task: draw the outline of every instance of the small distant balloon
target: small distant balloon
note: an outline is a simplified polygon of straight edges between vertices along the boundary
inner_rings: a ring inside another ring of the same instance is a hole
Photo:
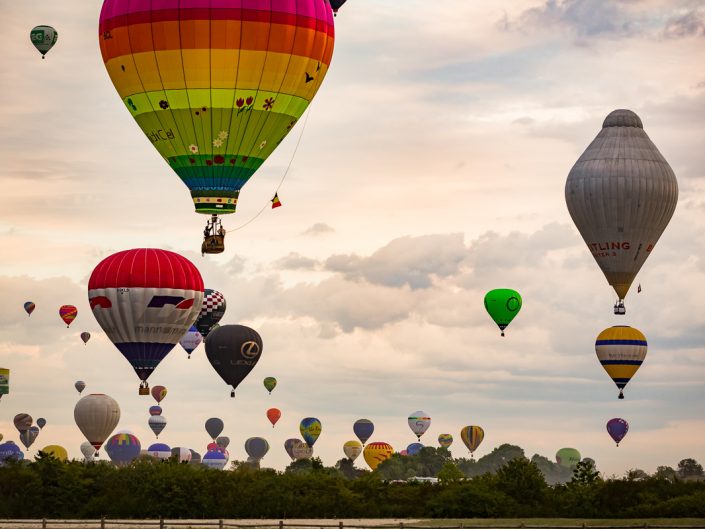
[[[344,443],[343,448],[344,455],[353,462],[362,452],[363,446],[360,442],[355,440],[351,440]]]
[[[247,455],[256,460],[261,460],[265,456],[269,449],[269,445],[265,438],[258,437],[253,437],[246,440],[245,444],[245,448]]]
[[[4,463],[5,461],[12,460],[18,461],[24,459],[24,454],[17,445],[16,445],[11,441],[7,441],[7,442],[0,444],[0,464]]]
[[[124,432],[115,434],[106,441],[105,445],[105,449],[111,461],[117,465],[127,465],[140,455],[141,448],[141,444],[138,438],[133,434]]]
[[[161,412],[163,411],[161,407],[157,405],[154,405],[149,408],[149,412],[150,416],[159,416],[163,413]]]
[[[87,441],[83,441],[80,446],[80,450],[83,455],[86,462],[93,462],[95,455],[95,450],[91,443]]]
[[[109,396],[104,394],[92,394],[81,398],[74,407],[74,417],[76,424],[86,438],[92,445],[96,449],[96,456],[100,448],[118,424],[120,417],[120,408],[116,400]]]
[[[461,429],[460,435],[463,442],[470,452],[472,456],[484,439],[484,430],[480,426],[470,425]]]
[[[504,331],[520,310],[522,306],[522,299],[520,295],[517,291],[510,289],[495,289],[490,291],[485,295],[484,304],[487,311],[499,328],[501,332],[501,336],[505,335]]]
[[[330,0],[330,4],[334,14],[334,16],[337,16],[338,11],[343,4],[345,4],[346,0]]]
[[[424,448],[423,444],[416,442],[418,443],[412,443],[408,445],[406,450],[408,455],[411,456],[417,455]]]
[[[192,452],[190,449],[183,447],[175,447],[171,449],[172,457],[176,458],[178,462],[183,463],[189,463],[192,458]]]
[[[293,456],[295,460],[310,459],[313,455],[313,447],[309,445],[305,442],[297,439],[292,449]]]
[[[574,468],[581,460],[581,456],[578,450],[573,448],[563,448],[558,450],[555,456],[556,458],[556,462],[561,466],[565,468]]]
[[[152,396],[156,401],[158,405],[166,396],[167,394],[167,388],[161,385],[152,386],[151,393]]]
[[[353,432],[358,438],[362,444],[364,446],[367,441],[372,435],[374,431],[374,424],[368,419],[358,419],[353,425]]]
[[[273,427],[273,429],[275,425],[280,418],[281,416],[281,412],[279,409],[275,408],[271,408],[267,410],[266,414]]]
[[[387,460],[393,455],[394,451],[393,447],[389,444],[385,442],[374,442],[369,444],[364,448],[363,455],[365,460],[370,468],[374,471],[382,462]]]
[[[431,422],[431,419],[429,415],[422,411],[417,411],[410,414],[408,418],[408,425],[412,431],[417,437],[420,441],[421,436],[425,433],[430,426]]]
[[[643,333],[637,329],[627,326],[613,326],[602,331],[598,336],[595,343],[596,354],[602,366],[619,390],[618,399],[624,399],[623,391],[626,385],[636,373],[645,359],[647,351],[647,341]]]
[[[29,317],[36,307],[35,303],[31,302],[32,301],[28,301],[24,303],[24,309],[27,313]]]
[[[294,438],[289,438],[291,439],[287,439],[284,443],[284,447],[286,452],[292,460],[293,462],[295,459],[293,452],[293,448],[296,444],[297,443],[302,442],[298,439]]]
[[[67,449],[59,445],[48,445],[41,449],[40,448],[40,452],[50,455],[63,462],[68,460],[68,456]]]
[[[58,32],[53,27],[45,25],[40,25],[33,28],[30,32],[30,41],[41,54],[43,60],[45,56],[55,44],[58,38]]]
[[[203,337],[205,339],[216,324],[220,321],[224,314],[226,309],[226,301],[224,296],[221,292],[211,289],[205,288],[204,295],[200,312],[196,320],[194,325]]]
[[[163,443],[156,443],[151,445],[147,449],[147,455],[163,460],[169,459],[171,456],[171,448],[167,445]]]
[[[230,442],[230,438],[226,436],[220,436],[216,438],[215,442],[218,447],[225,450],[229,446]]]
[[[218,470],[222,470],[225,466],[227,464],[228,458],[224,453],[216,451],[208,451],[203,457],[201,461],[204,466]]]
[[[617,447],[623,439],[626,435],[629,429],[629,425],[627,421],[621,418],[613,418],[607,422],[606,427],[609,435],[615,442]]]
[[[155,415],[149,417],[148,421],[148,425],[155,435],[158,439],[159,434],[163,431],[167,424],[166,418],[162,415]]]
[[[86,383],[83,381],[79,381],[76,381],[74,385],[75,389],[79,392],[79,396],[82,392],[86,387]]]
[[[77,308],[72,305],[64,305],[60,307],[59,312],[60,317],[68,328],[73,321],[74,321],[77,316]]]
[[[224,424],[222,420],[218,418],[209,418],[205,423],[205,428],[211,439],[215,440],[222,432],[224,428]]]
[[[19,437],[20,441],[28,450],[35,441],[39,434],[40,430],[37,426],[31,426],[28,430],[24,430],[20,432]]]
[[[300,422],[300,432],[304,440],[308,446],[313,447],[313,446],[320,435],[322,430],[321,422],[317,418],[307,417]]]
[[[444,448],[448,448],[452,445],[453,441],[453,436],[450,434],[445,433],[443,434],[439,434],[438,439],[439,445]]]
[[[80,335],[81,338],[85,345],[90,340],[91,336],[92,335],[88,332],[82,332]]]
[[[264,386],[271,395],[272,390],[273,391],[277,384],[277,379],[274,377],[265,377],[263,381]]]
[[[191,353],[199,346],[203,339],[202,336],[195,326],[196,325],[192,325],[188,331],[184,335],[179,342],[182,347],[187,353],[190,360]]]
[[[47,423],[47,422],[45,418],[38,418],[37,420],[37,424],[41,430],[42,430]]]
[[[15,416],[13,420],[14,425],[19,432],[29,430],[33,423],[33,418],[28,414],[24,413],[20,413]]]

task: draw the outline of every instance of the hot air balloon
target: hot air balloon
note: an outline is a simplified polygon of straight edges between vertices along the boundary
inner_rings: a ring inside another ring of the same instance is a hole
[[[224,296],[221,292],[211,289],[205,289],[204,297],[199,315],[194,325],[205,340],[208,335],[215,327],[222,318],[225,312],[227,304]]]
[[[614,308],[615,314],[625,314],[624,300],[633,281],[668,224],[675,210],[678,197],[678,185],[672,169],[645,132],[640,118],[632,111],[621,109],[612,112],[606,117],[601,130],[570,171],[565,185],[565,199],[571,217],[610,285],[614,288],[618,298]]]
[[[581,456],[577,449],[571,448],[561,448],[556,454],[556,462],[561,466],[568,468],[574,468],[581,460]]]
[[[224,428],[224,424],[222,420],[218,418],[209,418],[205,423],[205,427],[206,431],[209,435],[214,441],[222,432]]]
[[[277,382],[276,378],[272,377],[265,377],[263,381],[264,386],[271,395],[272,390],[273,391],[277,384]]]
[[[626,326],[615,326],[603,330],[598,336],[595,343],[595,350],[600,363],[619,389],[618,399],[624,399],[623,389],[634,375],[644,361],[647,350],[647,342],[645,336],[637,329]]]
[[[365,419],[358,419],[353,425],[353,432],[358,438],[362,444],[363,447],[367,441],[372,435],[374,431],[374,425],[371,420]]]
[[[93,462],[95,455],[95,450],[91,443],[85,440],[80,446],[80,450],[84,457],[85,462],[90,463],[88,462]]]
[[[284,443],[284,447],[286,452],[292,460],[293,462],[295,459],[293,452],[293,449],[296,444],[302,442],[298,439],[294,438],[289,438],[291,439],[287,439]]]
[[[230,441],[229,437],[225,436],[218,436],[215,441],[215,444],[220,448],[224,450],[229,446],[230,442]]]
[[[29,429],[21,431],[19,435],[19,439],[26,449],[29,449],[30,447],[35,441],[39,434],[40,430],[37,426],[31,426]]]
[[[35,303],[31,302],[32,301],[26,301],[23,306],[29,317],[36,307]]]
[[[626,435],[629,429],[629,425],[627,421],[623,419],[619,418],[613,418],[607,422],[606,427],[608,433],[615,442],[617,447],[623,439]]]
[[[588,457],[584,457],[581,462],[588,464],[592,469],[596,468],[596,463],[594,459]]]
[[[280,418],[281,416],[281,412],[279,409],[275,408],[269,408],[266,413],[267,417],[272,424],[273,428],[276,423]]]
[[[412,443],[407,446],[406,450],[408,455],[410,456],[414,456],[418,454],[424,448],[423,444],[416,442],[418,443]]]
[[[462,428],[460,433],[461,439],[470,452],[472,457],[474,455],[474,451],[479,447],[484,438],[484,430],[480,426],[470,425]]]
[[[345,0],[329,0],[335,17],[336,16],[340,7],[347,1]]]
[[[80,337],[84,343],[85,345],[90,340],[91,336],[89,332],[82,332],[80,335]]]
[[[343,447],[343,451],[345,455],[350,461],[354,462],[357,457],[362,453],[363,446],[360,442],[355,440],[351,440],[344,443]]]
[[[182,1],[177,4],[126,4],[120,0],[104,0],[100,18],[100,45],[105,66],[123,102],[151,143],[189,189],[197,213],[212,215],[204,232],[203,253],[221,253],[224,248],[224,232],[217,215],[234,213],[240,190],[297,122],[321,85],[332,57],[334,34],[332,12],[326,0],[293,0],[242,5],[241,0],[223,0],[204,9],[197,0]]]
[[[112,397],[102,394],[92,394],[80,399],[75,406],[74,411],[74,418],[78,427],[86,438],[96,450],[96,457],[98,457],[98,451],[102,445],[118,424],[120,417],[120,408],[117,402]]]
[[[450,434],[445,433],[443,434],[439,434],[438,438],[438,442],[440,446],[444,448],[448,448],[452,445],[453,441],[453,436]]]
[[[2,398],[2,395],[6,395],[9,394],[9,385],[10,369],[0,368],[0,398]]]
[[[205,344],[206,354],[212,366],[226,383],[232,386],[231,397],[234,397],[236,388],[254,367],[261,357],[263,346],[261,337],[256,331],[248,327],[240,325],[225,325],[211,331]]]
[[[487,311],[498,326],[501,331],[501,336],[505,335],[504,330],[519,312],[522,305],[522,299],[520,295],[517,291],[510,289],[495,289],[490,291],[485,295],[484,304]]]
[[[68,453],[66,449],[59,445],[47,445],[39,451],[46,454],[52,456],[60,461],[67,461],[68,457]]]
[[[75,389],[79,392],[79,396],[82,392],[86,387],[86,383],[83,381],[79,381],[76,381],[74,385]]]
[[[215,451],[224,450],[215,442],[216,441],[209,443],[206,448],[207,448],[207,451]]]
[[[148,424],[150,428],[155,434],[156,438],[158,438],[158,435],[163,431],[167,424],[166,418],[162,415],[156,415],[154,416],[150,416],[148,420]]]
[[[33,422],[33,418],[28,414],[24,413],[20,413],[15,416],[13,420],[14,425],[19,432],[27,431],[32,426]]]
[[[149,412],[150,416],[159,416],[161,415],[163,411],[161,407],[157,405],[154,405],[149,408]]]
[[[59,308],[59,313],[60,317],[64,322],[68,328],[73,321],[74,321],[77,316],[77,308],[72,305],[64,305]]]
[[[390,444],[383,442],[374,442],[369,444],[364,448],[363,455],[365,460],[370,468],[374,471],[379,465],[379,464],[388,459],[393,455],[394,451]]]
[[[176,458],[176,460],[181,463],[189,463],[192,458],[192,453],[190,449],[183,447],[175,447],[171,449],[172,458]]]
[[[203,299],[203,282],[200,274],[192,263],[176,253],[155,249],[135,249],[116,253],[101,261],[93,271],[88,283],[88,296],[94,316],[109,338],[130,363],[141,380],[140,395],[149,395],[147,379],[196,319]]]
[[[44,60],[45,56],[54,45],[58,38],[58,32],[53,27],[45,25],[41,25],[33,28],[30,32],[30,41],[41,54]]]
[[[197,452],[192,449],[189,449],[189,450],[191,454],[191,458],[189,462],[189,465],[200,465],[202,461],[200,453]]]
[[[163,443],[156,443],[151,445],[147,449],[147,455],[163,460],[168,460],[171,456],[171,448],[167,445]]]
[[[138,438],[133,434],[126,432],[121,432],[110,437],[105,444],[105,450],[113,463],[117,465],[127,465],[140,455],[141,448],[141,444]]]
[[[431,423],[431,418],[425,412],[421,411],[416,411],[411,414],[408,418],[408,424],[413,433],[414,433],[420,441],[421,437],[429,427]]]
[[[152,396],[159,405],[164,398],[165,398],[168,392],[166,387],[159,385],[152,387],[151,392]]]
[[[256,460],[261,460],[265,456],[269,449],[269,445],[265,438],[258,437],[253,437],[246,440],[245,444],[245,448],[247,455]]]
[[[202,342],[203,338],[197,328],[193,324],[189,329],[184,335],[179,342],[182,347],[187,353],[189,360],[191,354],[198,346]]]
[[[313,446],[320,435],[322,430],[321,422],[316,418],[308,417],[301,420],[300,425],[300,432],[305,442],[311,447]]]
[[[224,453],[217,451],[208,451],[203,457],[201,461],[203,465],[213,469],[222,470],[225,466],[227,464],[228,458]]]
[[[43,429],[47,422],[45,418],[38,418],[36,422],[37,422],[38,427],[41,429]]]
[[[292,453],[295,460],[310,459],[313,455],[313,447],[309,445],[305,442],[297,439],[292,448]]]
[[[0,465],[4,464],[6,461],[13,460],[18,461],[24,459],[24,454],[17,445],[16,445],[11,441],[7,441],[7,442],[0,444]]]

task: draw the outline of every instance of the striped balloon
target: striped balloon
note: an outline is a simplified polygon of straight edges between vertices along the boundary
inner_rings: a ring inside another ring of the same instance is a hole
[[[242,187],[296,124],[323,82],[332,57],[334,38],[333,15],[328,0],[171,0],[140,1],[105,0],[102,7],[99,30],[101,52],[108,73],[126,107],[152,144],[189,189],[197,212],[205,214],[233,213]]]
[[[595,350],[600,363],[619,389],[619,399],[624,399],[623,389],[637,371],[645,359],[647,348],[647,342],[643,333],[637,329],[627,326],[613,326],[602,331],[598,336],[595,343]]]
[[[479,426],[470,425],[463,427],[460,433],[463,442],[466,446],[470,452],[472,456],[483,440],[484,438],[484,430]]]
[[[448,448],[452,445],[453,441],[453,437],[451,434],[443,433],[438,435],[438,439],[439,445],[444,448]]]
[[[62,305],[59,310],[59,314],[61,318],[66,324],[68,328],[73,321],[74,321],[77,316],[77,308],[72,305]]]
[[[195,321],[200,311],[204,288],[200,273],[190,261],[173,252],[157,249],[134,249],[119,252],[108,257],[98,264],[92,273],[88,285],[88,295],[91,308],[96,319],[109,338],[132,366],[142,382],[140,388],[145,394],[149,394],[146,381],[158,365]]]

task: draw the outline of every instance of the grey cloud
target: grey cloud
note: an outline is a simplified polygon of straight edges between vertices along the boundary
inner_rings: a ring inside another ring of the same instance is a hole
[[[301,235],[310,236],[314,236],[323,235],[336,232],[334,231],[336,230],[329,225],[325,223],[315,223],[304,231]]]
[[[679,16],[669,19],[666,24],[664,30],[664,36],[667,38],[675,38],[673,39],[695,36],[705,36],[705,13],[694,10]]]
[[[362,257],[355,255],[336,255],[329,257],[325,264],[326,269],[343,274],[347,279],[354,280],[365,279],[371,283],[395,287],[407,285],[413,289],[428,288],[433,283],[433,277],[446,277],[457,273],[467,253],[462,234],[450,234],[448,235],[428,235],[416,237],[403,237],[394,240],[368,257]]]
[[[274,264],[276,268],[287,270],[314,270],[319,267],[319,263],[316,259],[309,258],[295,252],[291,252],[286,256],[276,261]]]

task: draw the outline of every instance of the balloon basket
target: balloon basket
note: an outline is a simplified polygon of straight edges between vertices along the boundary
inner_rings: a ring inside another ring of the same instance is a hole
[[[141,396],[149,395],[150,393],[149,388],[147,387],[140,387],[139,390],[138,394]]]

